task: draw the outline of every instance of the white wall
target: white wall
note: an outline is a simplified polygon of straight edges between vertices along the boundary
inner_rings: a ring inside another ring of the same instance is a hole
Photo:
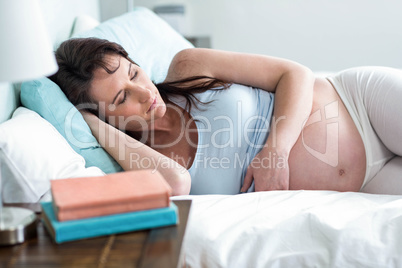
[[[68,38],[71,32],[71,28],[76,17],[82,15],[87,15],[92,17],[98,20],[100,19],[100,12],[98,2],[100,0],[41,0],[39,1],[42,11],[43,15],[51,40],[54,45],[54,48],[58,47],[59,43],[63,41]]]
[[[106,20],[120,15],[128,11],[128,1],[126,0],[99,0],[100,6],[100,17],[101,21],[105,21]],[[135,0],[128,0],[133,2]]]
[[[135,6],[144,6],[150,8],[160,4],[182,3],[186,7],[188,19],[188,34],[193,35],[210,35],[213,48],[235,51],[259,53],[289,58],[304,64],[316,71],[337,71],[342,69],[359,65],[384,65],[402,68],[402,1],[398,0],[134,0]],[[120,0],[120,6],[126,5],[126,1]]]

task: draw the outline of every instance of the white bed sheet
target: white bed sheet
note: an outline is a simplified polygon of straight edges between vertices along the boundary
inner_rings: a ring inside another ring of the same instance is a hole
[[[189,199],[193,200],[183,248],[187,267],[356,267],[402,267],[402,196],[378,195],[359,193],[343,193],[328,191],[272,191],[229,196],[225,195],[214,195],[175,197],[173,199]]]

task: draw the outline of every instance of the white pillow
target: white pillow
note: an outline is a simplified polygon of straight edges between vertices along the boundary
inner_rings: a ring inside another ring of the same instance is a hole
[[[183,49],[193,47],[193,45],[177,32],[165,21],[149,9],[142,7],[137,7],[133,11],[107,21],[102,23],[98,26],[91,30],[74,35],[73,37],[95,37],[109,40],[118,43],[127,51],[129,55],[148,75],[151,79],[157,83],[162,82],[166,76],[170,63],[176,53]]]
[[[4,123],[0,124],[0,166],[2,178],[1,184],[2,188],[2,198],[4,202],[12,203],[17,202],[38,202],[50,189],[50,179],[55,179],[73,177],[98,176],[104,174],[99,168],[95,167],[85,168],[85,160],[71,148],[67,142],[51,124],[34,112],[20,106],[14,113],[12,118]]]
[[[92,17],[87,15],[80,15],[75,18],[73,26],[70,37],[78,34],[82,32],[90,30],[94,28],[100,24],[100,22]]]

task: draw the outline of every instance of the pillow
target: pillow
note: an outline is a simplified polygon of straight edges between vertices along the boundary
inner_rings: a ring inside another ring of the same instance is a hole
[[[21,103],[26,107],[36,112],[53,125],[57,130],[67,141],[73,149],[85,159],[87,167],[96,166],[106,173],[113,173],[123,171],[119,164],[101,147],[92,133],[89,127],[82,116],[67,98],[61,90],[54,82],[47,78],[42,78],[33,81],[23,82],[21,86]]]
[[[145,8],[136,8],[134,11],[102,23],[98,27],[75,36],[86,37],[96,37],[103,38],[120,43],[155,82],[160,82],[165,78],[170,62],[175,54],[183,49],[193,46],[153,12]],[[106,173],[120,172],[122,169],[113,158],[104,151],[97,142],[86,123],[58,86],[47,78],[43,78],[23,83],[21,87],[21,101],[24,106],[38,113],[56,127],[59,132],[64,136],[75,151],[84,157],[87,166],[97,166]]]
[[[193,47],[193,45],[173,29],[170,25],[147,8],[141,7],[137,7],[133,11],[107,21],[101,24],[97,27],[88,31],[74,35],[73,37],[96,37],[115,42],[123,46],[130,56],[148,75],[156,83],[161,82],[165,79],[171,61],[176,53],[183,49]]]
[[[85,31],[92,29],[100,24],[100,22],[90,16],[86,15],[80,15],[75,18],[72,30],[70,36],[72,36]]]
[[[50,189],[50,179],[54,179],[74,177],[97,176],[105,175],[101,170],[95,167],[85,168],[85,160],[71,148],[66,141],[50,123],[45,120],[36,113],[20,106],[14,113],[12,118],[4,123],[0,124],[0,155],[1,183],[4,202],[14,203],[25,202],[31,203],[39,201]]]

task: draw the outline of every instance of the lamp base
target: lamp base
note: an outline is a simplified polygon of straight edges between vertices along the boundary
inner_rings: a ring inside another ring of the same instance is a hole
[[[0,217],[0,245],[13,245],[21,243],[37,235],[36,220],[37,219],[36,214],[32,211],[28,209],[16,207],[2,207]]]

